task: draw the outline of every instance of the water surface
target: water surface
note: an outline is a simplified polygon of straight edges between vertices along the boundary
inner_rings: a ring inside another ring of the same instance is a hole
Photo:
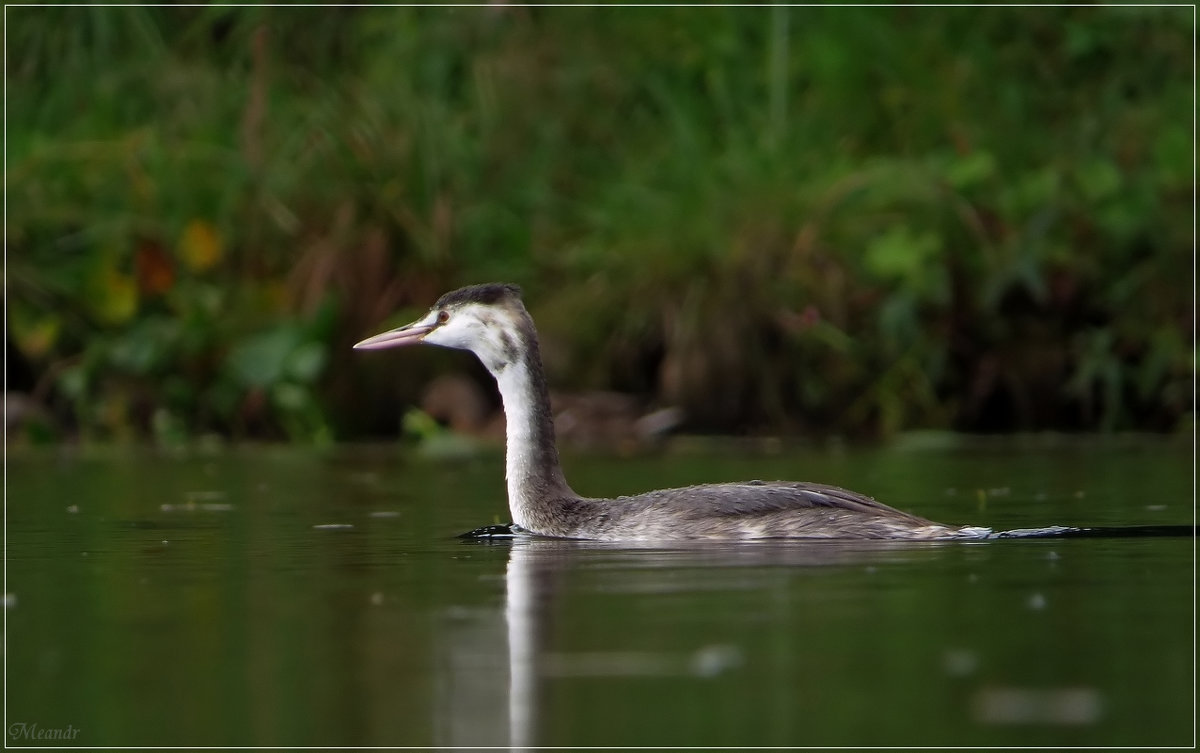
[[[1194,745],[1194,538],[1011,540],[965,543],[786,542],[672,547],[628,547],[528,539],[506,542],[460,541],[455,533],[507,519],[500,457],[438,463],[415,460],[396,447],[352,447],[323,451],[260,448],[181,456],[130,451],[12,451],[7,464],[6,663],[10,744],[36,744],[33,731],[75,730],[71,745]],[[568,457],[567,474],[582,493],[613,495],[662,486],[754,478],[794,478],[846,485],[937,520],[995,526],[1192,524],[1192,447],[1158,439],[1115,441],[995,443],[874,450],[690,453],[638,458]]]

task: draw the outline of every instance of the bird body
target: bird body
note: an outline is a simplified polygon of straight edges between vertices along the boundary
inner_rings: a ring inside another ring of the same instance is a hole
[[[782,481],[709,484],[661,490],[611,499],[581,497],[566,483],[557,454],[553,421],[535,327],[514,285],[493,283],[466,287],[443,295],[422,319],[357,343],[356,349],[375,349],[422,343],[472,351],[497,381],[506,417],[506,476],[509,507],[516,526],[542,536],[613,541],[738,540],[785,538],[915,539],[978,538],[988,535],[989,528],[946,526],[898,510],[863,495],[838,487],[812,483]]]

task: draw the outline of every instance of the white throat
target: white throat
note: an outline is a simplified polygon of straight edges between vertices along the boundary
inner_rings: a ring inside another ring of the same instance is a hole
[[[530,488],[529,480],[538,473],[539,451],[534,407],[536,394],[527,366],[521,361],[507,365],[502,371],[494,373],[502,400],[506,423],[506,479],[509,504],[514,523],[524,528],[531,528],[528,512],[537,502],[531,498],[534,490]]]

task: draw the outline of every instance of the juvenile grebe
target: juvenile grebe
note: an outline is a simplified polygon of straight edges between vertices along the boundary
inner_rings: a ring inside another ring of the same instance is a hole
[[[443,295],[421,320],[361,341],[354,349],[378,349],[422,343],[472,351],[497,381],[506,417],[506,477],[510,510],[516,526],[542,536],[616,541],[797,538],[905,539],[978,538],[989,534],[985,528],[942,525],[895,509],[860,494],[834,486],[787,481],[710,484],[655,491],[612,499],[580,497],[565,481],[556,448],[553,423],[535,326],[520,298],[520,288],[509,284],[485,284],[465,287]]]

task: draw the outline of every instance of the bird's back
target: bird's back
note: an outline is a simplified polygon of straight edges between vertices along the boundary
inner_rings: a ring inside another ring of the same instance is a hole
[[[876,500],[839,487],[801,482],[755,482],[712,484],[654,491],[615,499],[582,499],[569,507],[570,511],[548,534],[600,540],[650,540],[810,538],[867,539],[933,539],[957,536],[963,529],[933,522],[892,508]]]

